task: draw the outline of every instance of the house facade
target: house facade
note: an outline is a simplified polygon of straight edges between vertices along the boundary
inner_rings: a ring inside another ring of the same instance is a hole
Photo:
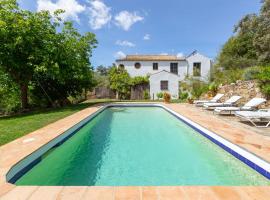
[[[127,71],[131,77],[142,76],[149,76],[150,86],[150,95],[152,99],[157,99],[156,94],[160,92],[167,92],[171,94],[172,98],[178,98],[179,88],[179,82],[184,80],[186,76],[192,76],[203,81],[208,81],[211,68],[211,59],[204,56],[195,51],[188,56],[184,57],[178,57],[174,55],[128,55],[124,58],[116,60],[116,65],[123,68],[127,70]]]

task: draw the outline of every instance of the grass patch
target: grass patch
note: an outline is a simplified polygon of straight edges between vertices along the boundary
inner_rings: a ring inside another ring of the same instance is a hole
[[[58,120],[95,104],[114,101],[115,100],[101,99],[96,100],[89,100],[85,102],[79,104],[63,107],[64,108],[45,109],[31,112],[12,116],[0,117],[0,146],[12,141],[29,133],[49,124]]]
[[[61,108],[57,108],[45,109],[34,111],[27,113],[10,116],[0,117],[0,146],[12,141],[27,134],[45,126],[56,121],[95,104],[100,103],[112,102],[116,102],[116,100],[110,99],[95,99],[93,100],[88,100],[82,103]],[[156,101],[148,100],[123,100],[120,102],[162,102],[162,100],[154,100]],[[172,103],[180,103],[180,100],[172,100]]]

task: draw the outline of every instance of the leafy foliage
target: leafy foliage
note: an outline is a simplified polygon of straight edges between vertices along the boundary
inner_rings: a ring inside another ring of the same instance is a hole
[[[188,92],[184,91],[180,91],[179,95],[179,99],[182,100],[186,100],[188,98],[189,94]]]
[[[264,67],[260,67],[260,70],[258,74],[257,72],[256,78],[258,79],[260,87],[262,91],[265,95],[267,95],[268,99],[270,96],[270,66],[266,66]]]
[[[119,99],[128,99],[130,96],[130,81],[131,79],[128,73],[125,69],[121,68],[116,68],[118,67],[114,66],[110,68],[109,72],[109,76],[110,88],[116,92]]]
[[[142,84],[148,84],[149,82],[149,77],[147,76],[138,76],[131,78],[130,83],[131,86],[134,86]]]
[[[19,98],[20,97],[19,90],[16,84],[11,80],[7,74],[6,74],[0,69],[0,110],[0,114],[5,114],[10,113],[15,111],[20,107],[20,103]]]
[[[240,21],[235,28],[235,34],[225,43],[220,52],[217,58],[217,62],[215,66],[214,72],[215,82],[228,83],[233,82],[238,79],[241,79],[241,73],[246,72],[241,69],[245,69],[254,66],[269,66],[270,62],[270,7],[270,0],[262,0],[262,7],[258,15],[254,14],[249,14],[243,17]],[[248,76],[243,78],[249,78]]]
[[[67,100],[67,96],[76,96],[84,90],[91,89],[94,83],[93,78],[93,74],[89,58],[97,42],[93,33],[86,33],[82,35],[74,28],[72,22],[64,22],[60,27],[61,19],[58,15],[65,11],[57,10],[52,17],[47,11],[36,12],[32,12],[20,9],[15,0],[2,0],[0,6],[0,36],[1,40],[0,51],[0,65],[1,69],[16,85],[20,91],[21,103],[23,108],[27,108],[29,99],[28,93],[30,88],[31,95],[32,100],[37,99],[41,102],[52,105],[57,101]]]
[[[251,67],[244,70],[243,75],[243,80],[252,80],[256,79],[257,75],[260,71],[260,67],[256,66],[252,67]]]
[[[163,97],[163,92],[160,92],[156,94],[156,95],[158,99],[162,99]]]
[[[150,95],[148,90],[144,90],[143,92],[143,96],[145,100],[149,100],[150,99]]]

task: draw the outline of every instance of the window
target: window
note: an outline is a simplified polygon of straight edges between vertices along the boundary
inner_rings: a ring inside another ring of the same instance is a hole
[[[153,63],[153,70],[158,70],[158,63]]]
[[[168,90],[168,81],[161,81],[160,84],[160,89],[163,90]]]
[[[134,66],[137,70],[138,69],[141,67],[141,64],[137,62],[137,63],[134,64]]]
[[[122,64],[120,64],[119,67],[120,69],[124,69],[126,67]]]
[[[178,63],[170,63],[170,72],[176,74],[178,74]]]
[[[201,63],[193,63],[193,76],[198,76],[196,77],[201,76]]]

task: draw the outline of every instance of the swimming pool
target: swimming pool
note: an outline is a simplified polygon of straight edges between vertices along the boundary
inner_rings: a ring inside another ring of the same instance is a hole
[[[31,167],[25,168],[23,172],[15,182],[16,185],[85,185],[89,186],[96,185],[110,186],[147,185],[238,185],[270,185],[269,180],[212,142],[193,128],[160,107],[149,107],[119,106],[117,107],[108,107],[83,124],[69,139],[52,148],[40,157]]]

